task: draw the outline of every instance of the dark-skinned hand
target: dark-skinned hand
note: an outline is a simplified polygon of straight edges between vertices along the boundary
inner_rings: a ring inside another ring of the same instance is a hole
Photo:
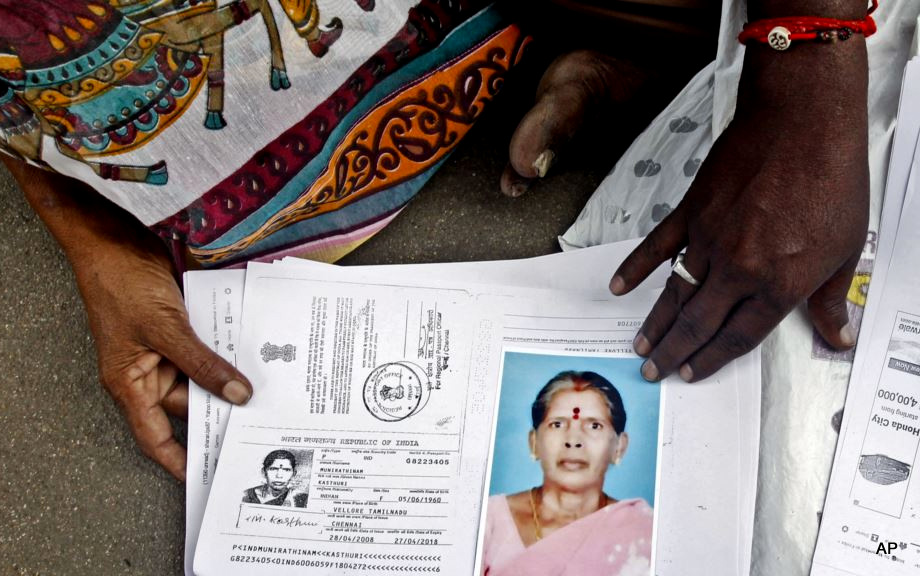
[[[236,404],[246,403],[251,395],[251,386],[237,370],[199,340],[192,330],[168,255],[157,245],[146,247],[124,244],[102,255],[104,262],[78,273],[78,280],[95,340],[101,381],[121,409],[142,452],[180,480],[185,480],[186,450],[175,439],[167,414],[185,419],[188,409],[188,383],[183,374],[214,394]]]
[[[615,295],[629,292],[663,261],[673,258],[686,247],[685,267],[701,284],[696,287],[673,273],[633,344],[637,353],[648,358],[641,370],[647,380],[657,380],[679,370],[682,379],[695,381],[713,374],[727,362],[755,348],[787,314],[806,298],[812,322],[823,338],[835,348],[853,347],[856,338],[849,324],[845,297],[865,240],[868,218],[867,65],[863,38],[833,46],[803,45],[781,56],[766,47],[752,47],[747,51],[734,119],[715,144],[683,200],[619,267],[610,284]]]
[[[758,45],[747,50],[734,119],[716,142],[683,200],[619,267],[611,281],[610,290],[619,296],[632,290],[657,267],[686,249],[685,268],[701,283],[698,287],[673,274],[635,339],[636,352],[648,358],[641,369],[645,379],[658,380],[677,371],[687,382],[705,378],[733,359],[753,349],[804,299],[817,331],[833,348],[853,347],[856,338],[848,322],[846,295],[865,240],[868,217],[867,67],[864,38],[856,37],[834,45],[799,45],[783,55]],[[597,116],[601,101],[625,102],[629,91],[612,95],[604,86],[637,86],[635,73],[610,59],[589,52],[558,59],[546,73],[538,91],[538,102],[519,125],[510,147],[511,161],[502,178],[502,190],[513,197],[526,191],[533,179],[544,175],[547,156],[552,160],[579,127]]]
[[[6,165],[19,182],[29,202],[64,249],[72,265],[85,306],[96,347],[100,379],[123,413],[141,451],[178,479],[185,480],[186,451],[175,439],[168,415],[185,418],[188,410],[188,387],[186,375],[208,391],[235,404],[244,404],[251,397],[252,387],[243,375],[198,339],[191,328],[171,259],[162,241],[130,215],[101,197],[87,185],[7,159]]]

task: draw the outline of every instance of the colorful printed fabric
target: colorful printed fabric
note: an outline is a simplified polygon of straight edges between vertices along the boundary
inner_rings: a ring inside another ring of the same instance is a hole
[[[519,59],[527,39],[481,0],[397,0],[379,4],[372,0],[234,0],[228,4],[205,0],[0,0],[0,150],[85,181],[206,266],[226,266],[252,259],[294,254],[330,261],[345,254],[392,220],[451,152],[501,86],[508,71]]]

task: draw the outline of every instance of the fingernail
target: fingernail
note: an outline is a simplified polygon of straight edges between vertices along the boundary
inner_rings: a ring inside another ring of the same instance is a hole
[[[223,398],[235,405],[243,405],[248,402],[251,396],[251,392],[249,390],[242,382],[235,380],[230,380],[224,385],[222,392]]]
[[[621,295],[625,292],[626,286],[625,281],[620,275],[615,275],[610,282],[609,288],[611,292],[615,295]]]
[[[679,371],[679,375],[684,381],[689,382],[693,379],[693,371],[689,364],[685,363],[681,367]]]
[[[650,382],[655,382],[659,380],[659,372],[656,365],[650,360],[646,360],[643,364],[641,369],[641,373],[644,379]]]
[[[647,356],[651,350],[651,346],[649,342],[645,336],[641,332],[636,335],[634,339],[633,346],[634,350],[638,355],[643,356]]]
[[[856,342],[856,338],[855,331],[852,326],[851,323],[847,323],[840,331],[839,336],[842,343],[847,347],[851,347],[855,346]]]
[[[542,152],[536,159],[533,164],[537,177],[542,178],[544,177],[554,162],[555,156],[554,151],[547,149]]]

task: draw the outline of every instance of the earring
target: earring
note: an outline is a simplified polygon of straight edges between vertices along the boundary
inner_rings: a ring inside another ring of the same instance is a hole
[[[621,456],[618,456],[614,461],[614,466],[619,466],[621,462]]]
[[[537,461],[538,459],[538,458],[535,452],[531,452],[530,456],[533,461]]]

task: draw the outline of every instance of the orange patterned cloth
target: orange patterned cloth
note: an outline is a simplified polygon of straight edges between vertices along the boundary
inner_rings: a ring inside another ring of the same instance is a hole
[[[140,219],[178,249],[205,266],[225,266],[253,259],[295,254],[333,261],[368,238],[395,216],[460,141],[501,86],[509,69],[518,62],[527,39],[515,26],[509,26],[482,0],[399,0],[383,5],[370,0],[236,0],[228,4],[190,0],[66,0],[50,3],[39,0],[0,0],[0,151],[83,180]]]

